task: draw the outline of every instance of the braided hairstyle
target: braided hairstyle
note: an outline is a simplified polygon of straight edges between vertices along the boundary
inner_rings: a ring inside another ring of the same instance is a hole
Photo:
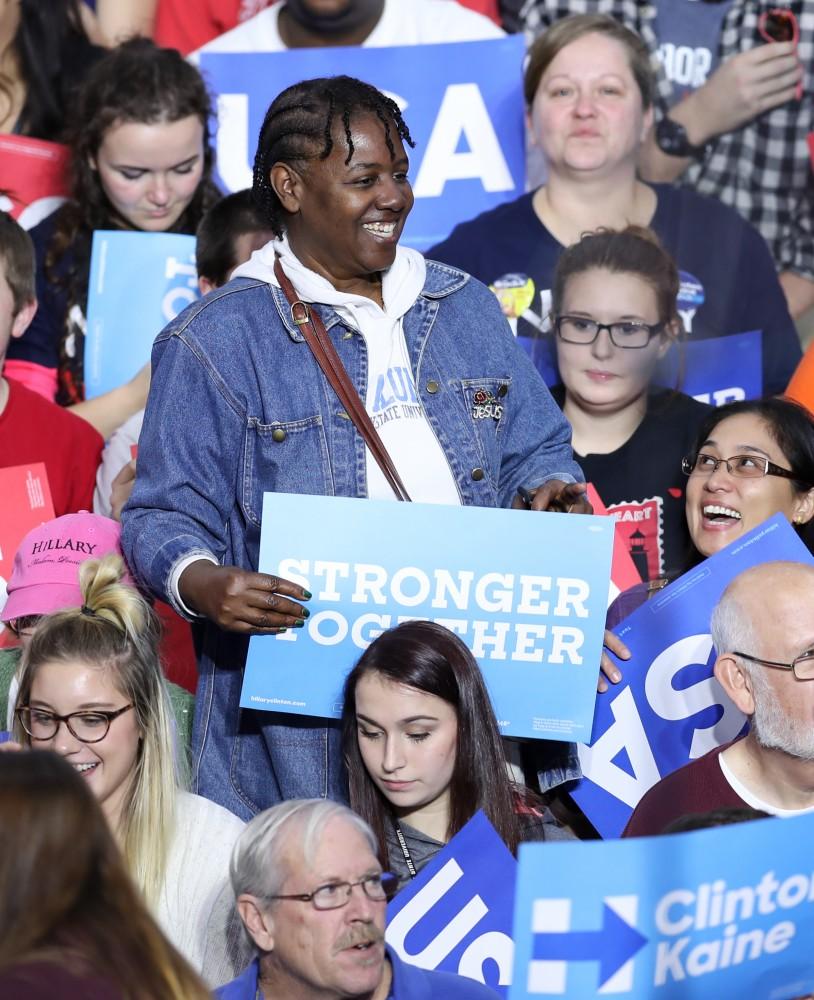
[[[327,160],[334,147],[334,124],[341,121],[348,150],[345,164],[350,163],[354,152],[351,130],[351,120],[354,115],[371,114],[381,120],[391,157],[395,158],[396,153],[391,131],[394,127],[399,137],[411,147],[415,145],[397,104],[373,86],[355,78],[343,75],[302,81],[284,90],[270,105],[261,128],[253,173],[253,195],[276,235],[281,238],[285,229],[285,212],[270,182],[270,170],[277,161],[292,164],[313,159]]]

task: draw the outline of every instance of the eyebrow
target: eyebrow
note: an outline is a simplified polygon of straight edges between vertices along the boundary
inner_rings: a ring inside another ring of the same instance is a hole
[[[184,166],[191,165],[201,158],[201,154],[197,153],[187,158],[162,169],[172,170]],[[114,162],[112,165],[115,169],[124,170],[134,170],[149,172],[153,169],[142,165],[132,165],[125,163],[118,163]]]
[[[97,701],[84,703],[76,707],[73,711],[98,710],[113,709],[114,706],[112,702]],[[31,706],[44,707],[53,711],[53,706],[47,701],[40,699],[31,699]]]
[[[746,444],[736,444],[734,447],[741,450],[737,453],[747,452],[759,454],[771,461],[771,458],[767,452],[757,446]],[[712,439],[708,439],[703,443],[702,447],[712,446],[716,448],[720,446]]]
[[[384,165],[380,163],[368,162],[362,163],[354,163],[349,166],[350,171],[358,170],[362,171],[378,169],[382,169]],[[403,157],[390,162],[390,168],[397,168],[402,167],[406,168],[409,167],[409,161],[407,157]]]
[[[590,312],[581,310],[564,310],[563,315],[572,316],[589,319],[595,322],[599,322]],[[646,322],[642,316],[638,314],[624,314],[611,321],[611,324],[626,321],[635,321]]]
[[[398,725],[404,725],[420,721],[427,721],[438,722],[438,718],[433,716],[424,714],[409,717],[399,720]],[[362,714],[357,712],[357,720],[361,720],[371,724],[380,728],[384,728],[380,723]]]

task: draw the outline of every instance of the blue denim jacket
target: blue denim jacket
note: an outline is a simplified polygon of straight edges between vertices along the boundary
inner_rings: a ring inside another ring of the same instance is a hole
[[[151,591],[177,605],[167,586],[174,567],[189,554],[212,554],[221,564],[257,569],[263,492],[268,491],[366,497],[365,445],[312,356],[279,289],[262,281],[240,277],[190,306],[157,336],[153,351],[153,377],[140,440],[137,483],[123,514],[122,546],[132,571]],[[454,268],[428,261],[425,286],[402,322],[419,397],[452,470],[463,504],[508,507],[520,485],[531,490],[552,477],[572,482],[582,475],[571,454],[569,426],[531,363],[516,342],[494,296],[483,285]],[[336,728],[302,718],[238,709],[247,640],[204,622],[198,631],[199,677],[193,747],[197,791],[246,819],[277,801],[293,797],[345,796]],[[362,399],[366,396],[367,356],[364,339],[327,306],[317,308]],[[474,419],[472,397],[478,389],[486,389],[503,403],[500,419]],[[285,524],[281,531],[308,531],[308,524]]]

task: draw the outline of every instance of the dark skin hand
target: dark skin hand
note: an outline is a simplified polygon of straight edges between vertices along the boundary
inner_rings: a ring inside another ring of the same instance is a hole
[[[267,574],[251,572],[232,566],[219,566],[203,559],[188,565],[179,579],[179,591],[184,604],[208,618],[225,630],[243,634],[276,634],[290,627],[302,627],[310,611],[298,602],[309,600],[311,594],[298,585],[288,580]]]

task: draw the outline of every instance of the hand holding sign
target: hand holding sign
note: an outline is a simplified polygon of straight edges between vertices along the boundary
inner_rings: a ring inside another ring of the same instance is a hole
[[[221,566],[204,559],[190,564],[183,572],[179,581],[179,592],[184,603],[203,614],[224,629],[245,634],[275,634],[291,627],[300,627],[311,612],[295,602],[311,598],[310,593],[291,581],[273,575],[249,572],[233,566]]]
[[[535,490],[529,491],[522,488],[518,488],[518,498],[512,503],[515,509],[528,509],[536,511],[545,511],[587,514],[593,513],[592,507],[585,495],[586,483],[566,483],[560,480],[553,479],[547,481]]]

